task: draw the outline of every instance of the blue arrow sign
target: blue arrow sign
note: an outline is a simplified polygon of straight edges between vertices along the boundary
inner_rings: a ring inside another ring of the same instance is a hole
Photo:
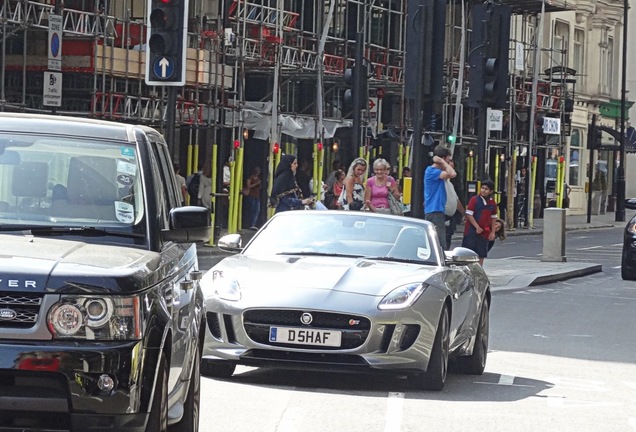
[[[161,79],[168,79],[174,74],[175,66],[174,62],[169,59],[165,57],[158,57],[154,62],[153,67],[153,71],[156,76]]]

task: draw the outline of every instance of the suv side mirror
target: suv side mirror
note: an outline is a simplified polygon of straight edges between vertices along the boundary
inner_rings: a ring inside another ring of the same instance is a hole
[[[170,229],[162,231],[162,237],[164,241],[173,241],[179,243],[204,242],[209,240],[212,234],[210,210],[204,207],[190,206],[172,208],[169,215]]]

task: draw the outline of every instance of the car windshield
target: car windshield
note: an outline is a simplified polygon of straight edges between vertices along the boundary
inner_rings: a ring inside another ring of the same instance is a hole
[[[89,227],[98,229],[102,232],[131,232],[136,225],[135,234],[141,234],[143,229],[144,203],[143,190],[140,182],[138,154],[135,146],[121,142],[106,142],[84,138],[0,133],[0,230],[12,230],[22,227],[26,229],[61,228]]]
[[[411,261],[434,265],[440,265],[439,249],[434,247],[428,224],[411,218],[376,215],[363,212],[303,211],[284,212],[273,218],[253,239],[244,250],[243,254],[253,256],[265,254],[336,255],[403,261]]]

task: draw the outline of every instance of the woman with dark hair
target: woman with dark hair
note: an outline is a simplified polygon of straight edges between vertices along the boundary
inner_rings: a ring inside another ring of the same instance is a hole
[[[314,201],[310,198],[303,198],[302,193],[296,181],[295,175],[298,167],[296,156],[292,155],[283,155],[275,171],[273,186],[270,199],[272,206],[276,208],[276,213],[289,210],[302,209],[306,205],[310,205]]]

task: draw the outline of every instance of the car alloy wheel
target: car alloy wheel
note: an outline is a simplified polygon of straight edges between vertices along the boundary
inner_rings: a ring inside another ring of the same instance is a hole
[[[621,265],[621,276],[623,280],[632,280],[630,281],[636,280],[636,264],[630,267],[628,261],[627,256],[627,252],[624,247],[623,249]]]
[[[485,368],[487,357],[489,337],[489,302],[486,297],[483,302],[476,334],[472,355],[464,357],[460,357],[458,360],[459,368],[463,373],[475,375],[482,375]]]
[[[155,390],[153,395],[153,399],[146,428],[146,432],[167,432],[168,414],[168,402],[167,398],[168,388],[168,384],[167,361],[164,353],[162,353],[157,366],[157,379],[155,385]]]
[[[184,405],[184,412],[181,421],[169,428],[169,432],[198,432],[199,428],[200,406],[201,382],[200,366],[201,362],[200,355],[200,351],[197,349],[194,355],[190,382],[186,399]]]
[[[448,369],[450,338],[450,324],[448,307],[444,305],[439,321],[431,354],[426,372],[419,375],[418,383],[420,387],[426,390],[441,391],[444,387]]]

